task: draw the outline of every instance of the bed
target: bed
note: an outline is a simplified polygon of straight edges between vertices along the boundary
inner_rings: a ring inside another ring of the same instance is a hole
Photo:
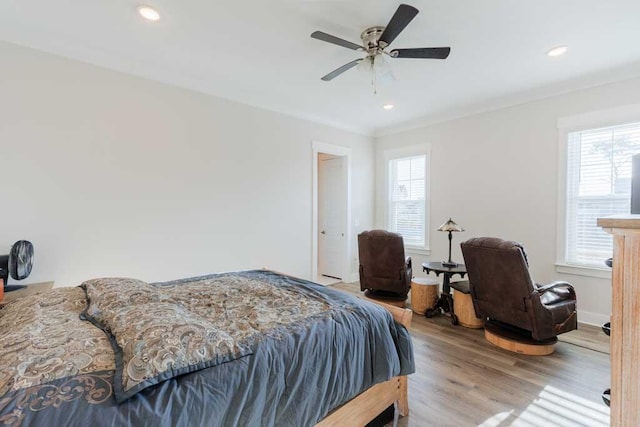
[[[314,426],[363,425],[395,401],[401,414],[407,414],[406,376],[414,371],[413,349],[407,329],[412,311],[391,307],[386,308],[313,283],[271,271],[259,270],[212,275],[151,284],[132,279],[95,279],[75,288],[61,288],[10,302],[0,310],[0,426],[90,425],[95,426],[145,425],[166,426],[235,425]]]

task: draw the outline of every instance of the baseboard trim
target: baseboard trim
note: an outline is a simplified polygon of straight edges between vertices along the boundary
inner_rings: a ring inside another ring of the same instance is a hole
[[[359,280],[359,273],[355,273],[350,275],[344,281],[344,282],[349,283],[358,282]]]
[[[605,323],[610,321],[610,316],[599,313],[588,312],[586,311],[578,310],[578,319],[579,323],[582,323],[590,325],[598,326],[598,327]]]

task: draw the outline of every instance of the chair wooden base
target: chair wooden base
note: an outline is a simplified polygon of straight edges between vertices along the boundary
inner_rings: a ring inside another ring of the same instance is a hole
[[[529,337],[523,336],[509,329],[504,328],[488,321],[485,325],[485,338],[493,344],[505,350],[525,355],[540,356],[551,355],[554,351],[554,346],[557,341],[557,338],[540,342],[534,340]]]
[[[375,295],[366,290],[364,293],[364,297],[367,299],[386,304],[401,308],[405,308],[406,304],[406,299],[404,300],[400,299],[386,298],[382,296]]]

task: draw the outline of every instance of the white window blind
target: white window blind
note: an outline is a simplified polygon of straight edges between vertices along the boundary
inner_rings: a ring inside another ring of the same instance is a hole
[[[426,155],[415,156],[393,159],[389,161],[389,225],[389,230],[402,235],[405,245],[425,248],[425,235],[426,185]]]
[[[631,168],[631,158],[633,154],[640,153],[640,122],[623,125],[569,133],[567,144],[567,179],[566,246],[565,258],[567,264],[590,267],[603,267],[603,261],[612,256],[612,237],[596,225],[597,218],[617,214],[628,214],[630,210]]]

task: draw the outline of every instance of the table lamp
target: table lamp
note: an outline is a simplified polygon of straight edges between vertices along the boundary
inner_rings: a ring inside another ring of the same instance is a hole
[[[459,232],[466,231],[462,227],[457,224],[449,217],[449,220],[440,226],[437,230],[438,231],[448,232],[449,233],[448,237],[449,241],[449,254],[448,261],[443,262],[442,265],[446,267],[457,267],[458,263],[451,261],[451,256],[452,232]]]

